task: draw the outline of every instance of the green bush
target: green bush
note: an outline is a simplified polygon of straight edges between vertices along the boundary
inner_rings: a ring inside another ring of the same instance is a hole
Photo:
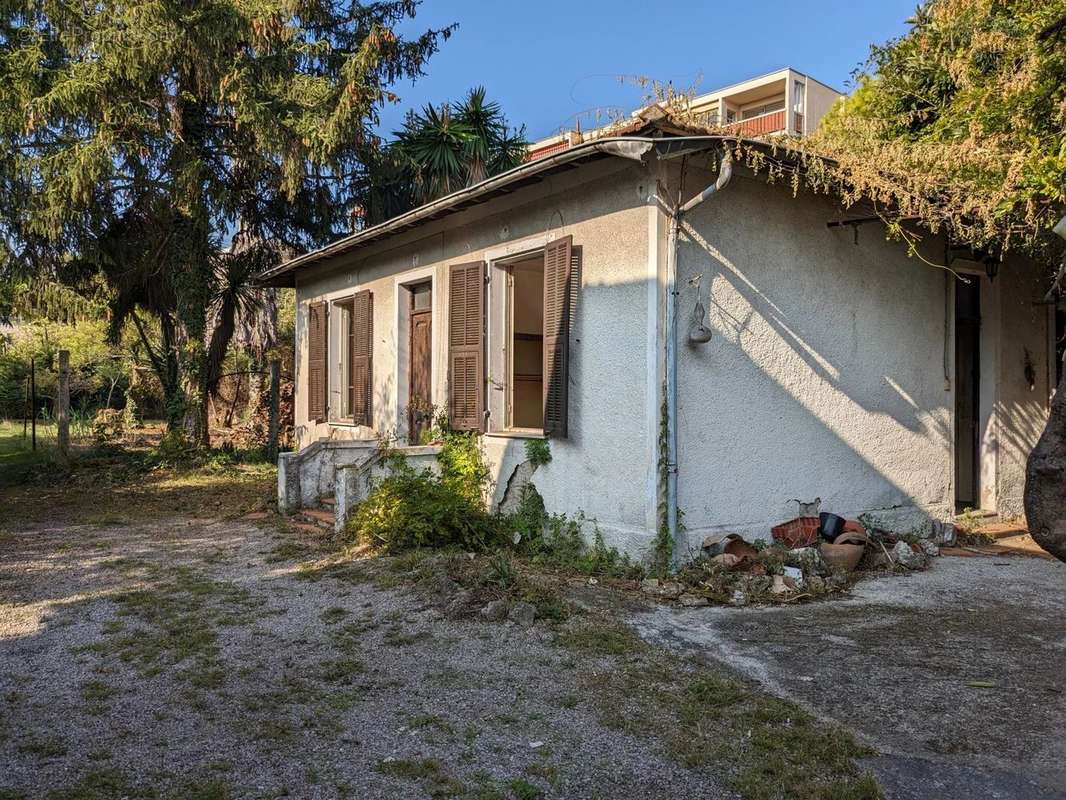
[[[582,574],[633,578],[643,571],[615,549],[607,547],[597,528],[590,544],[584,536],[585,519],[547,514],[541,497],[531,485],[524,488],[518,511],[508,516],[487,513],[485,499],[490,477],[476,435],[442,430],[439,436],[444,442],[438,457],[438,471],[413,469],[402,456],[384,453],[391,474],[377,481],[366,498],[354,511],[345,530],[348,539],[371,545],[377,551],[392,554],[423,548],[455,548],[474,552],[498,551],[492,565],[493,582],[506,587],[514,578],[513,565],[506,550],[530,557],[535,563],[554,568],[577,571]]]
[[[497,519],[485,510],[483,495],[488,476],[476,439],[471,435],[448,433],[439,457],[439,475],[430,469],[416,470],[401,457],[385,457],[392,472],[377,482],[367,497],[356,509],[347,527],[348,535],[381,551],[393,554],[416,548],[435,548],[456,547],[466,550],[482,551],[499,544],[500,530]]]

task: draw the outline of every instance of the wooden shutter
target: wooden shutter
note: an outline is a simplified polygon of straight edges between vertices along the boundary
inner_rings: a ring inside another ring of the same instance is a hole
[[[483,430],[485,401],[484,395],[485,269],[484,261],[450,266],[448,306],[449,366],[449,421],[452,428],[458,430]]]
[[[372,292],[364,290],[353,296],[351,308],[349,331],[349,406],[354,424],[371,426],[371,403],[373,384],[372,360],[373,326],[373,301]]]
[[[544,316],[543,373],[544,431],[547,436],[566,438],[568,431],[569,345],[572,296],[573,255],[572,236],[567,236],[548,243],[545,248],[544,261]]]
[[[327,382],[328,370],[327,366],[328,332],[327,321],[328,307],[326,302],[310,303],[308,321],[308,417],[311,422],[323,422],[327,416]]]

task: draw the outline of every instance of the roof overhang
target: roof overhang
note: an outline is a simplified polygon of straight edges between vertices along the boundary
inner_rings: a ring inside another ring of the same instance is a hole
[[[657,127],[655,135],[616,135],[592,140],[527,163],[431,202],[386,221],[343,237],[323,247],[291,259],[260,274],[257,282],[271,286],[294,286],[295,272],[415,227],[490,201],[495,198],[540,182],[550,176],[575,169],[582,165],[610,158],[624,158],[643,162],[653,150],[659,158],[668,158],[718,147],[722,141],[736,141],[736,137],[718,135],[680,136]],[[640,127],[646,130],[648,125],[642,123]]]

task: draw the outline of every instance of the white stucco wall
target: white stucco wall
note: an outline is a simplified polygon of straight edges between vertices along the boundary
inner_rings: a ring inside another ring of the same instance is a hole
[[[822,498],[824,509],[851,516],[878,510],[906,521],[948,517],[954,509],[954,385],[945,379],[945,345],[953,375],[952,305],[945,301],[945,273],[911,258],[875,224],[861,227],[857,246],[850,228],[827,229],[826,221],[842,216],[837,202],[772,186],[738,171],[729,187],[687,216],[679,252],[680,332],[683,343],[695,298],[687,280],[699,272],[714,339],[702,347],[680,346],[680,503],[689,546],[698,544],[707,533],[729,531],[766,538],[772,525],[796,515],[795,499]],[[582,251],[581,287],[571,338],[570,437],[551,441],[553,461],[537,471],[533,479],[551,512],[582,513],[598,525],[608,542],[640,554],[652,542],[656,524],[658,420],[661,402],[668,219],[656,194],[676,198],[677,164],[645,167],[618,159],[590,165],[348,254],[298,275],[296,428],[301,446],[321,438],[358,439],[404,432],[407,376],[400,368],[406,319],[398,311],[399,285],[433,279],[433,401],[443,408],[447,394],[447,271],[450,264],[504,258],[568,234]],[[1020,510],[1025,458],[1042,427],[1049,393],[1047,307],[1037,305],[1040,277],[1030,265],[1007,265],[987,291],[982,361],[986,377],[983,455],[992,506],[1011,514]],[[308,423],[306,409],[307,308],[312,299],[342,299],[360,288],[374,291],[374,428]],[[498,429],[503,409],[501,324],[503,283],[490,265],[488,353],[490,430]],[[498,501],[515,467],[525,459],[525,439],[496,432],[482,438]],[[690,167],[685,183],[687,198],[714,177]],[[1031,391],[1024,378],[1024,351],[1028,348],[1037,378]],[[942,243],[928,240],[930,260],[941,260]]]
[[[885,511],[905,526],[924,518],[947,518],[954,510],[954,384],[945,380],[944,349],[947,343],[950,375],[954,374],[954,340],[945,341],[945,312],[953,323],[953,304],[945,304],[945,273],[910,257],[875,224],[860,228],[857,245],[851,228],[827,229],[826,222],[842,214],[836,202],[771,186],[742,173],[720,194],[696,209],[685,221],[679,257],[683,338],[696,298],[687,281],[699,272],[714,338],[704,346],[680,346],[680,501],[690,547],[711,532],[732,531],[765,538],[771,525],[796,516],[796,499],[822,498],[822,508],[853,517],[867,511]],[[990,376],[982,402],[988,432],[982,454],[992,477],[991,507],[1005,514],[1019,514],[1025,460],[1044,423],[1048,397],[1046,308],[1033,306],[1040,285],[1030,264],[1010,262],[987,288],[982,363]],[[1022,378],[1025,347],[1029,349],[1037,378],[1032,392]],[[931,236],[924,246],[932,261],[943,261],[943,244]],[[688,175],[689,194],[696,192],[711,175]]]
[[[582,513],[600,527],[607,539],[639,551],[651,535],[647,521],[654,516],[654,465],[647,460],[648,423],[654,424],[655,399],[648,390],[649,294],[656,296],[655,282],[648,274],[650,200],[645,171],[635,162],[612,160],[554,178],[493,203],[491,216],[482,207],[388,240],[315,272],[305,272],[298,277],[296,430],[301,446],[320,438],[359,438],[403,432],[406,382],[397,372],[398,334],[397,285],[430,276],[434,282],[433,403],[444,407],[447,394],[446,294],[448,265],[479,260],[490,261],[488,345],[490,429],[498,428],[503,411],[502,394],[494,388],[502,378],[502,276],[491,262],[569,234],[582,253],[581,286],[571,338],[568,439],[551,441],[552,462],[536,471],[535,483],[550,511]],[[311,300],[343,298],[362,288],[374,292],[374,430],[334,423],[313,425],[308,422],[305,384],[307,308]],[[495,499],[499,499],[514,468],[525,459],[525,438],[491,433],[483,438],[484,450],[496,482]]]
[[[994,484],[995,494],[993,508],[1003,516],[1020,516],[1024,514],[1023,501],[1026,462],[1046,423],[1054,377],[1053,323],[1050,307],[1042,302],[1052,276],[1025,259],[1015,257],[1002,266],[995,281],[999,331],[996,343],[994,394],[991,399],[992,416],[985,434],[995,454]],[[1026,375],[1027,353],[1032,372]]]

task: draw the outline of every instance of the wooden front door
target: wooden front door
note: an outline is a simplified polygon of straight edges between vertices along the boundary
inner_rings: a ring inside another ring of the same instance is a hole
[[[409,395],[408,399],[409,419],[409,442],[416,445],[421,443],[421,433],[432,426],[431,383],[431,352],[432,312],[430,308],[410,311],[410,336]]]

